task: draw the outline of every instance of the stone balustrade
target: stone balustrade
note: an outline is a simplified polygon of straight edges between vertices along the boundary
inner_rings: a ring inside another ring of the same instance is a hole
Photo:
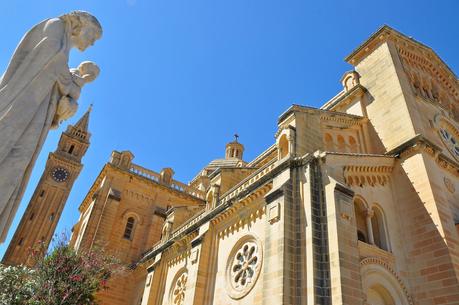
[[[129,171],[133,173],[141,176],[154,181],[157,182],[161,181],[160,180],[160,174],[150,170],[149,170],[141,166],[135,164],[131,164]]]
[[[135,164],[131,164],[129,171],[135,174],[143,177],[158,183],[161,183],[161,175],[158,173]],[[206,198],[204,192],[196,189],[188,185],[178,181],[172,179],[172,183],[168,186],[176,190],[193,196],[202,199]]]

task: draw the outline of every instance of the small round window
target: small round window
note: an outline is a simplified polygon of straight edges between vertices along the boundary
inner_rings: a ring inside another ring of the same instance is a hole
[[[442,126],[439,130],[440,135],[443,142],[448,149],[453,155],[454,157],[459,159],[459,139],[452,130],[447,130],[451,128],[448,128],[448,129]]]
[[[226,273],[226,283],[229,296],[234,299],[239,299],[247,295],[254,286],[260,273],[262,261],[262,250],[261,245],[257,239],[254,236],[248,235],[237,242],[235,246],[234,246],[228,259]]]

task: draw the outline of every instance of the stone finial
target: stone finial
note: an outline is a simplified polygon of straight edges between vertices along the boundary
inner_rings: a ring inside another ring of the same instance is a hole
[[[115,166],[119,167],[123,169],[127,169],[131,166],[134,155],[129,151],[117,152],[119,151],[113,151],[109,162],[110,163]]]
[[[172,184],[173,176],[175,172],[174,172],[172,168],[163,168],[160,173],[160,181],[164,184],[168,185]]]

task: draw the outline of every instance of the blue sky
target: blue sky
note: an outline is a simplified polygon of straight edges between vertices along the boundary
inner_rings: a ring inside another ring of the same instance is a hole
[[[84,113],[90,103],[94,104],[90,123],[91,145],[83,161],[84,167],[72,190],[56,232],[68,231],[78,219],[78,206],[113,150],[130,150],[135,156],[134,162],[155,171],[171,166],[175,171],[175,179],[187,182],[209,161],[223,156],[225,145],[236,131],[245,147],[245,160],[250,160],[273,143],[277,117],[293,103],[318,107],[341,90],[340,78],[345,71],[353,69],[342,59],[381,26],[387,24],[433,48],[455,73],[459,74],[459,38],[459,1],[354,1],[192,0],[114,0],[108,1],[16,0],[0,2],[0,26],[2,33],[0,60],[0,74],[4,71],[17,44],[26,31],[42,20],[77,9],[88,11],[97,16],[104,28],[104,36],[85,52],[72,51],[69,65],[73,67],[85,59],[95,61],[102,69],[98,79],[85,87],[79,101],[80,106],[77,115],[55,131],[51,131],[35,166],[26,192],[6,241],[0,248],[2,256],[42,174],[48,153],[55,150],[60,135],[68,123],[72,124]]]

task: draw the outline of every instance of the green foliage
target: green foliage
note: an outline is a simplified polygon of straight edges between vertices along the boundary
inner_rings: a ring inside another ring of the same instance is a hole
[[[106,255],[99,249],[78,253],[63,242],[59,242],[51,253],[44,255],[42,249],[32,251],[36,264],[33,270],[23,266],[15,267],[0,267],[0,305],[6,304],[11,305],[89,305],[96,304],[94,294],[98,291],[105,288],[107,281],[113,273],[121,270],[117,262],[113,257]]]
[[[17,305],[28,304],[28,300],[32,298],[36,285],[34,279],[34,271],[26,267],[22,266],[14,267],[16,266],[6,266],[0,265],[0,305]]]

